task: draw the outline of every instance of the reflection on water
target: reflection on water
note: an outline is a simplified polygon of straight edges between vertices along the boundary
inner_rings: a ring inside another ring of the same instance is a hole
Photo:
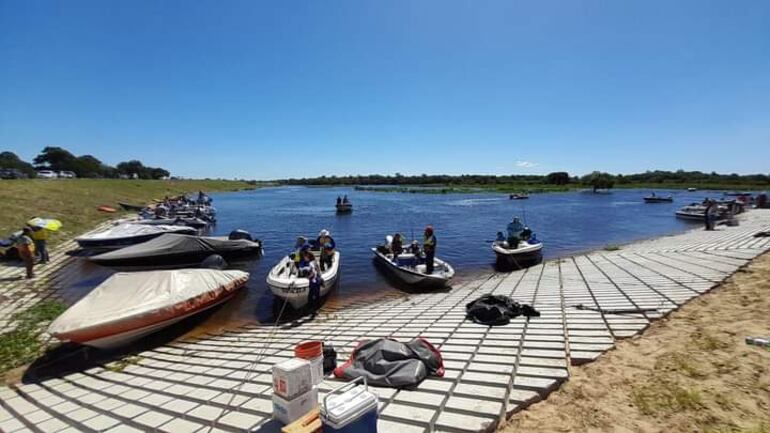
[[[673,217],[675,209],[688,203],[722,195],[714,192],[656,191],[661,195],[673,194],[675,203],[644,204],[642,198],[649,190],[617,190],[608,195],[577,192],[532,195],[529,200],[509,200],[505,194],[411,194],[356,191],[352,188],[324,188],[280,187],[241,192],[212,194],[218,213],[218,224],[212,231],[212,235],[225,235],[235,228],[246,229],[264,242],[265,253],[263,258],[234,266],[251,273],[251,279],[244,289],[206,321],[204,330],[214,330],[256,321],[272,323],[275,300],[264,282],[267,272],[291,248],[297,235],[315,237],[320,229],[330,229],[341,253],[341,281],[339,289],[328,298],[324,309],[330,311],[384,296],[405,296],[402,292],[395,290],[373,264],[370,248],[383,241],[385,235],[399,231],[408,238],[420,237],[426,224],[434,225],[438,241],[438,256],[455,266],[458,281],[480,272],[491,272],[495,257],[489,245],[497,231],[503,231],[513,215],[520,216],[544,242],[544,257],[548,259],[590,249],[683,231],[692,225]],[[71,289],[66,291],[69,302],[73,302],[110,275],[112,271],[92,265],[81,258],[75,268],[67,270],[62,280]],[[337,215],[334,208],[336,196],[347,194],[355,207],[351,214]]]

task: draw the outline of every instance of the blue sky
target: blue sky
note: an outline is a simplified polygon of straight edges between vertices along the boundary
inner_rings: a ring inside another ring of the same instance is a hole
[[[46,145],[62,146],[77,154],[93,154],[111,165],[133,157],[183,176],[270,178],[378,173],[545,173],[561,169],[577,175],[597,169],[621,174],[661,168],[745,173],[766,172],[770,135],[770,2],[764,1],[387,1],[18,1],[0,0],[0,147],[30,160]]]

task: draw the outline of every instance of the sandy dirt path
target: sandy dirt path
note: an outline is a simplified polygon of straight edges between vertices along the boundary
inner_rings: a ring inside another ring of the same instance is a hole
[[[533,431],[542,432],[643,432],[770,433],[770,349],[746,345],[745,336],[770,336],[770,252],[755,259],[750,265],[734,274],[722,285],[654,324],[640,336],[621,342],[597,361],[583,366],[572,368],[570,381],[547,399],[515,415],[501,430],[506,433]]]

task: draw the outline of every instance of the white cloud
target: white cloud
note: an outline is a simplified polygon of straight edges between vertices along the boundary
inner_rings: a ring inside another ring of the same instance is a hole
[[[535,162],[527,161],[516,161],[515,165],[518,167],[525,168],[532,168],[538,166],[539,164]]]

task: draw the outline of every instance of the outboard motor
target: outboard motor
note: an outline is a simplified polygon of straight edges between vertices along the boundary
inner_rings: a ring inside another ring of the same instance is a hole
[[[221,256],[216,254],[212,254],[202,261],[200,266],[203,268],[210,269],[221,270],[225,269],[228,265],[224,258]]]
[[[234,240],[245,239],[250,241],[254,240],[249,232],[241,229],[238,229],[231,231],[228,237],[229,240]]]

